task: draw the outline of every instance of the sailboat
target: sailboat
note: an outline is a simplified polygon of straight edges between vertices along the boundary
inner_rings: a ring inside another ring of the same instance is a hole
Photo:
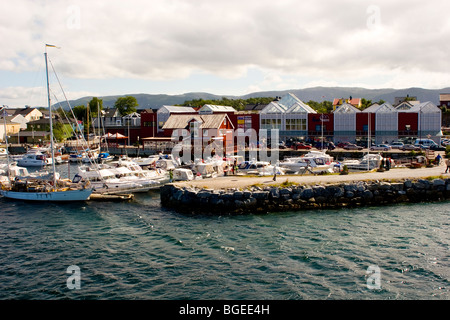
[[[8,188],[3,187],[0,194],[7,198],[20,200],[35,201],[57,201],[55,202],[81,201],[88,200],[93,190],[88,184],[80,183],[72,183],[57,179],[55,164],[55,162],[52,162],[52,166],[51,179],[47,180],[34,180],[24,179],[22,180],[18,177],[12,181],[8,173],[8,179],[10,183],[10,187]],[[51,151],[52,159],[54,159],[53,132],[51,105],[49,82],[48,67],[47,47],[54,47],[56,46],[46,44],[45,48],[45,57],[48,101],[49,113],[50,129]],[[8,168],[9,166],[9,157],[8,160]]]

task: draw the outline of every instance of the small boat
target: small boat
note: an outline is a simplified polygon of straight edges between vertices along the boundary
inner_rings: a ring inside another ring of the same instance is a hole
[[[76,183],[80,181],[89,181],[89,182],[93,189],[93,193],[98,194],[120,194],[138,192],[145,192],[150,190],[150,188],[141,184],[136,182],[118,178],[116,175],[116,173],[109,169],[103,168],[94,169],[87,165],[83,165],[78,167],[78,173],[74,177],[72,182]]]
[[[158,188],[169,181],[169,175],[168,171],[160,168],[156,168],[144,169],[142,168],[132,160],[119,160],[119,161],[111,163],[107,168],[115,173],[118,177],[127,179],[127,180],[139,183],[152,189]]]
[[[152,155],[148,157],[140,157],[132,158],[132,161],[142,167],[149,166],[153,165],[154,164],[160,159],[160,155]]]
[[[81,161],[84,163],[95,163],[99,156],[99,153],[96,151],[94,151],[88,150],[84,156],[82,157]]]
[[[26,154],[21,158],[17,160],[17,164],[20,166],[29,167],[41,167],[52,164],[52,158],[47,157],[46,155],[40,152],[30,152]]]
[[[84,153],[73,152],[69,154],[69,162],[76,163],[81,163],[84,155],[86,154]]]
[[[114,156],[110,155],[108,152],[102,152],[98,155],[97,160],[98,163],[102,163],[112,161],[114,160]]]
[[[282,167],[277,165],[273,165],[267,161],[259,161],[254,160],[250,161],[244,161],[239,164],[237,174],[262,175],[260,176],[274,175],[274,169],[278,176],[279,175],[284,175],[286,171]]]
[[[105,194],[93,193],[90,197],[89,201],[90,200],[99,201],[126,201],[131,200],[134,198],[134,194],[130,193],[131,194]]]
[[[340,171],[340,167],[338,163],[334,161],[333,157],[321,151],[310,151],[310,152],[300,157],[296,157],[288,158],[280,162],[280,166],[286,170],[286,172],[299,173],[303,173],[307,171],[312,173],[329,172],[336,172]]]
[[[340,162],[341,166],[342,166],[346,165],[350,172],[351,171],[363,171],[377,169],[379,168],[383,158],[380,154],[365,154],[362,159],[347,160]]]
[[[191,169],[183,168],[177,168],[173,170],[173,180],[176,181],[190,181],[195,179],[194,175]]]

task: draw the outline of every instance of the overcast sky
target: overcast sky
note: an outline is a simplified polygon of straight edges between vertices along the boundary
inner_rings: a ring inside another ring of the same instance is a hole
[[[367,88],[399,88],[420,87],[432,89],[450,87],[450,1],[438,0],[379,1],[311,0],[144,0],[112,1],[74,0],[70,1],[16,0],[0,2],[0,104],[18,107],[29,105],[46,105],[44,50],[45,43],[57,45],[62,49],[48,48],[50,59],[62,83],[68,99],[75,99],[88,95],[96,96],[135,93],[157,93],[178,94],[194,91],[225,95],[238,95],[258,91],[296,89],[317,86],[359,86]],[[56,86],[52,85],[52,89],[61,100]]]

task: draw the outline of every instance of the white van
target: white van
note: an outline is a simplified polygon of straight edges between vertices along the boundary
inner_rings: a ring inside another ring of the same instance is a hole
[[[428,149],[432,146],[438,146],[437,143],[430,139],[416,139],[415,144],[415,146],[419,146],[424,149]]]

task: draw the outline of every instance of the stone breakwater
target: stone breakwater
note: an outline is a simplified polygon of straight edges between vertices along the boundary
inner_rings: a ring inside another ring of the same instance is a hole
[[[232,215],[254,213],[252,214],[282,211],[299,211],[303,210],[391,204],[413,202],[440,201],[450,199],[450,179],[438,179],[432,179],[405,180],[393,182],[379,181],[362,181],[323,185],[308,185],[250,186],[242,190],[233,188],[223,189],[218,190],[168,184],[161,188],[161,203],[163,207],[169,208],[181,213],[222,215],[227,214]]]

